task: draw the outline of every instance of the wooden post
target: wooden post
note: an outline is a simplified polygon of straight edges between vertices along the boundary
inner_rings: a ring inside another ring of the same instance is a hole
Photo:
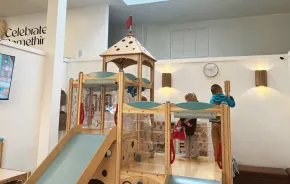
[[[88,124],[88,127],[91,131],[92,127],[92,121],[93,117],[91,115],[94,113],[94,109],[92,109],[93,99],[93,93],[91,87],[89,93],[89,94],[88,98],[89,97],[88,103],[89,101],[88,105],[89,109]]]
[[[221,106],[221,134],[222,150],[222,168],[223,166],[222,171],[222,184],[227,184],[227,163],[226,159],[227,157],[226,153],[227,155],[226,148],[226,138],[225,133],[226,135],[225,116],[225,108],[226,108],[224,104],[222,105]]]
[[[151,62],[153,63],[153,66],[151,66],[150,71],[150,79],[152,87],[150,90],[150,101],[154,102],[154,91],[155,87],[154,89],[155,85],[155,62]]]
[[[105,118],[105,103],[106,87],[104,86],[102,86],[102,90],[100,102],[101,106],[100,104],[101,108],[101,126],[100,128],[103,133],[104,128]],[[106,56],[105,58],[104,56],[103,61],[103,72],[106,72],[107,70]]]
[[[137,101],[141,101],[142,97],[142,85],[143,81],[142,76],[142,55],[139,55],[137,63],[138,69],[138,84],[137,97]],[[137,130],[137,151],[139,154],[140,148],[140,147],[141,129],[140,114],[137,114],[137,128],[136,126]]]
[[[79,73],[78,84],[78,92],[77,107],[77,115],[76,119],[77,117],[76,124],[79,125],[80,125],[80,115],[81,107],[83,92],[83,72],[81,72]]]
[[[230,113],[230,109],[228,105],[223,104],[222,106],[221,104],[221,109],[222,113],[221,117],[222,145],[222,167],[223,165],[222,178],[223,184],[233,184],[233,179],[232,170],[233,172],[232,163],[232,154],[231,135],[231,130]],[[230,97],[230,81],[225,81],[225,92],[226,96]]]
[[[107,61],[106,57],[103,57],[103,62],[102,71],[105,72],[107,71],[107,64],[106,59]]]
[[[71,128],[71,117],[72,105],[73,89],[73,79],[70,79],[69,82],[68,100],[67,107],[67,112],[66,127],[66,133],[68,133]]]
[[[152,87],[150,90],[150,101],[153,102],[154,102],[155,96],[154,92],[156,91],[154,91],[155,87],[154,89],[155,83],[155,62],[152,62],[152,66],[150,68],[150,80]],[[153,134],[154,128],[154,114],[152,114],[150,115],[151,125],[151,139],[154,146],[155,141],[154,140],[154,132]]]
[[[225,90],[226,97],[227,95],[229,98],[230,94],[230,81],[225,81],[224,84],[225,88],[224,86]]]
[[[120,173],[121,169],[122,151],[122,144],[123,126],[123,114],[124,96],[124,72],[120,72],[119,75],[119,85],[118,104],[118,115],[117,134],[117,150],[116,169],[116,184],[120,184]]]
[[[170,109],[171,105],[170,103],[166,103],[165,116],[165,160],[166,158],[165,163],[165,170],[167,174],[168,172],[168,171],[170,167],[170,145],[171,129],[171,114]]]
[[[229,149],[228,147],[229,151],[228,151],[229,153],[229,184],[233,184],[233,172],[232,157],[232,149],[231,128],[230,108],[228,106],[227,109],[227,119],[228,125],[227,123],[228,129],[228,139]]]

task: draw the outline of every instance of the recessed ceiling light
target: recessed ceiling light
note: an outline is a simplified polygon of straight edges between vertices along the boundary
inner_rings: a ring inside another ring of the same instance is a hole
[[[143,4],[154,3],[166,1],[170,1],[168,0],[122,0],[128,5],[134,5]]]

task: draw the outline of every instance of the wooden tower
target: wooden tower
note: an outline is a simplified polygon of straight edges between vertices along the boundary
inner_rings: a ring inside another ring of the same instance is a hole
[[[100,55],[103,59],[103,67],[102,71],[106,73],[108,63],[113,62],[118,66],[120,72],[127,67],[134,65],[137,65],[138,89],[137,92],[137,101],[141,101],[142,93],[142,88],[145,87],[150,90],[150,101],[154,101],[154,80],[155,64],[156,60],[140,43],[134,36],[133,34],[129,33],[122,39]],[[150,84],[148,85],[144,83],[142,78],[143,70],[142,71],[143,65],[144,65],[150,68]],[[100,121],[104,122],[104,114],[105,112],[103,107],[102,110],[102,120]],[[106,98],[105,97],[105,87],[102,91],[102,99]],[[104,103],[104,101],[101,102]]]

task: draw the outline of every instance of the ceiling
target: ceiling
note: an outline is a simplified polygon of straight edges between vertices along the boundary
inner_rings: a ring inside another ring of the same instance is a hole
[[[128,6],[121,0],[68,0],[68,8],[80,7],[85,6],[107,4],[111,5],[110,8],[110,22],[123,24],[129,15],[133,15],[133,20],[135,24],[148,23],[167,23],[190,22],[206,20],[251,16],[281,13],[290,13],[290,0],[173,0],[157,3]],[[37,13],[42,13],[46,12],[47,4],[47,0],[1,0],[0,13],[0,17],[7,17],[14,16]],[[20,5],[19,1],[26,5],[24,6]]]
[[[0,9],[0,17],[9,17],[23,15],[39,13],[43,13],[47,11],[47,8],[48,0],[0,0],[1,4]],[[100,5],[105,4],[116,5],[125,4],[120,0],[67,0],[68,4],[68,8],[72,8],[79,7],[94,5]],[[25,4],[25,6],[21,6],[21,4]]]
[[[116,22],[124,22],[129,15],[133,15],[133,19],[134,23],[167,23],[190,22],[219,19],[240,17],[262,15],[268,14],[285,13],[290,13],[290,0],[169,0],[171,1],[151,4],[138,5],[134,6],[114,5],[111,6],[110,17],[111,21]]]

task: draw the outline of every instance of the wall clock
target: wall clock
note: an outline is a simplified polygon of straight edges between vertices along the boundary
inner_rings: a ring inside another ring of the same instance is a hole
[[[208,63],[204,66],[203,70],[204,74],[208,77],[214,77],[218,74],[219,70],[218,66],[216,64],[212,63]]]
[[[0,20],[0,38],[1,40],[4,36],[6,31],[6,24],[5,20],[1,19]]]

